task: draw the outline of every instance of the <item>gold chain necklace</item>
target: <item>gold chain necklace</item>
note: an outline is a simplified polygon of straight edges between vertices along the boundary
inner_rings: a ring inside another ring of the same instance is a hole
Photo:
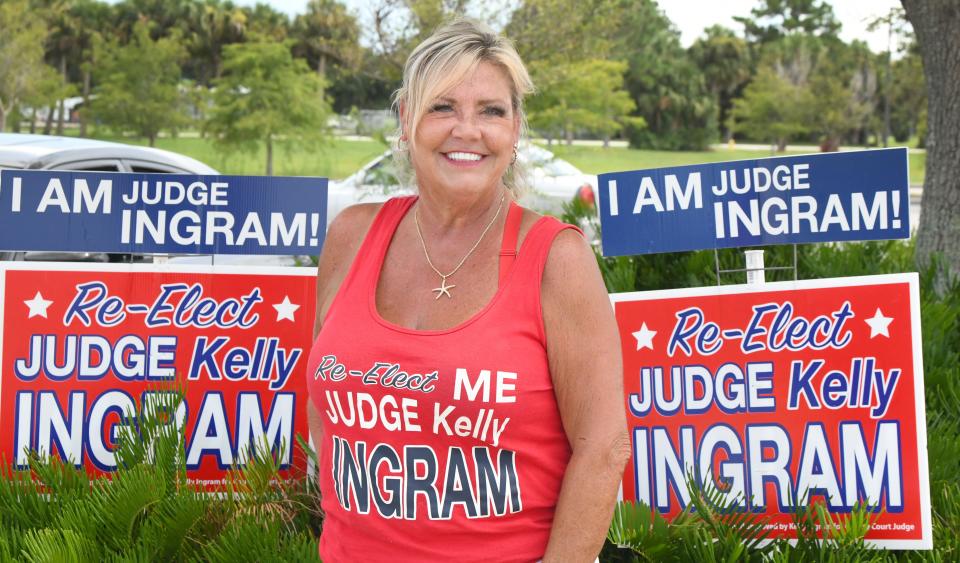
[[[456,285],[447,285],[445,281],[460,269],[468,258],[476,249],[487,233],[496,221],[501,211],[506,194],[504,193],[501,198],[496,213],[486,226],[478,239],[453,270],[444,275],[433,263],[430,257],[423,237],[419,220],[419,203],[415,211],[415,223],[418,236],[427,262],[430,267],[441,279],[441,286],[430,291],[437,293],[435,300],[437,300],[444,295],[451,299],[450,289],[456,287]]]

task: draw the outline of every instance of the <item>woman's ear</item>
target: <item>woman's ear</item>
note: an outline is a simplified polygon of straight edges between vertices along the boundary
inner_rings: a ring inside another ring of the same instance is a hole
[[[398,105],[398,109],[400,125],[401,132],[400,141],[407,141],[408,139],[406,123],[406,106],[405,102],[401,101]]]

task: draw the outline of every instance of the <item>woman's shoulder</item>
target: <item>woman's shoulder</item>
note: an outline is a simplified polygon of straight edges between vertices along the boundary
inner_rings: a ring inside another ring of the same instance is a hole
[[[599,269],[596,262],[596,257],[590,244],[579,227],[565,223],[553,216],[546,216],[542,226],[550,232],[541,284],[541,292],[545,299],[558,295],[565,299],[570,291],[581,284],[594,285],[599,277]]]
[[[324,243],[321,260],[321,267],[324,257],[335,257],[341,255],[351,255],[355,254],[384,204],[383,202],[354,204],[343,209],[333,220],[328,227]]]
[[[323,304],[322,296],[329,293],[333,294],[345,277],[377,215],[385,203],[362,203],[346,207],[335,217],[328,227],[318,265],[318,297],[322,297],[319,306]]]
[[[338,213],[328,227],[324,250],[326,250],[329,243],[345,237],[351,239],[366,233],[376,216],[383,206],[384,202],[361,203],[348,206]]]

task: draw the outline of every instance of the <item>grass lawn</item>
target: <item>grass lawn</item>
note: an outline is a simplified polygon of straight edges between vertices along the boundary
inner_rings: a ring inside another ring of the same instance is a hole
[[[613,147],[605,149],[598,146],[568,146],[555,144],[548,148],[559,157],[567,160],[585,172],[595,174],[610,172],[770,157],[770,151],[762,150],[723,149],[711,151],[655,151]],[[316,149],[281,145],[275,149],[274,174],[289,176],[320,176],[335,179],[345,178],[387,149],[377,141],[349,141],[335,138],[329,143]],[[191,137],[157,139],[157,147],[190,156],[214,167],[226,174],[247,175],[261,175],[265,173],[265,153],[263,147],[252,153],[223,154],[210,140]],[[926,153],[909,154],[910,182],[915,185],[923,184]],[[146,145],[146,139],[104,137],[109,140]],[[804,154],[798,151],[785,154]]]
[[[315,148],[280,145],[274,149],[274,174],[280,176],[318,176],[339,179],[345,178],[386,150],[385,146],[375,141],[350,141],[335,139],[326,145]],[[242,175],[264,175],[266,170],[265,151],[261,146],[256,152],[227,154],[220,151],[210,140],[194,137],[164,138],[157,139],[156,147],[189,156],[210,165],[225,174]],[[103,137],[104,139],[132,144],[147,145],[146,139]]]
[[[591,146],[567,146],[555,144],[549,149],[559,157],[565,159],[585,172],[594,174],[651,168],[655,168],[736,160],[763,158],[773,156],[770,151],[764,151],[733,149],[724,149],[712,151],[659,151],[622,148],[606,148]],[[926,153],[909,154],[909,173],[910,183],[914,185],[923,185]],[[801,152],[789,152],[778,155],[804,154]]]

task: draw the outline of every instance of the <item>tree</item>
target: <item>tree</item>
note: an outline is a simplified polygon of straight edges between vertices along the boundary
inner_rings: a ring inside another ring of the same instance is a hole
[[[249,14],[229,1],[222,3],[218,0],[208,0],[203,3],[197,2],[192,5],[189,19],[184,22],[184,35],[190,55],[184,69],[184,74],[193,79],[203,86],[210,86],[215,79],[219,78],[222,72],[222,50],[225,45],[245,41]]]
[[[543,96],[550,96],[551,75],[565,64],[592,59],[618,60],[627,63],[623,86],[636,106],[632,116],[640,119],[625,123],[625,133],[634,147],[680,149],[703,149],[716,135],[716,105],[706,88],[702,74],[681,45],[679,33],[653,0],[525,0],[513,15],[507,27],[507,35],[513,38]]]
[[[77,23],[70,12],[69,7],[66,3],[55,0],[51,1],[38,0],[34,3],[41,5],[39,12],[43,16],[47,30],[45,50],[46,62],[58,70],[65,84],[69,84],[68,59],[74,59],[79,52]],[[53,113],[53,105],[56,105],[57,123],[56,135],[63,135],[65,107],[64,96],[53,99],[48,112],[48,116],[44,131],[45,134],[50,134],[52,130],[51,118]]]
[[[960,138],[957,134],[960,128],[960,10],[955,1],[900,0],[913,27],[922,57],[928,104],[927,162],[922,204],[921,220],[917,235],[916,254],[918,263],[923,267],[937,254],[942,255],[946,264],[954,274],[960,274]]]
[[[803,109],[807,92],[793,84],[785,77],[778,73],[772,65],[767,65],[760,68],[753,80],[745,89],[742,97],[734,100],[732,114],[734,118],[733,130],[743,132],[750,138],[769,142],[782,152],[789,139],[808,130]]]
[[[31,16],[27,0],[8,0],[0,3],[0,61],[0,132],[5,130],[7,116],[36,85],[44,77],[43,49],[42,45],[45,32],[42,21]]]
[[[882,143],[883,147],[888,147],[888,139],[891,133],[891,110],[890,101],[892,85],[892,64],[893,42],[895,37],[899,37],[903,35],[906,22],[903,10],[897,7],[892,7],[886,15],[875,18],[868,26],[868,31],[875,31],[885,25],[887,32],[887,46],[884,63],[882,95],[883,109],[883,122]]]
[[[538,91],[528,102],[531,125],[551,141],[564,136],[569,144],[577,131],[588,131],[601,134],[607,139],[622,128],[626,116],[636,108],[623,86],[623,75],[627,68],[626,64],[609,60],[613,42],[604,29],[612,15],[615,2],[610,0],[526,0],[511,16],[505,33],[513,39],[521,57],[525,60]]]
[[[29,119],[30,123],[30,133],[36,133],[37,116],[39,108],[48,108],[47,121],[44,133],[48,134],[52,116],[49,112],[56,104],[60,100],[73,94],[73,85],[66,82],[58,70],[44,63],[37,79],[33,83],[30,89],[24,97],[24,102],[29,105],[30,109]]]
[[[87,136],[88,117],[92,84],[92,75],[95,62],[95,44],[102,39],[101,30],[108,30],[112,14],[111,7],[107,4],[94,0],[78,0],[69,8],[77,30],[76,50],[74,63],[79,65],[74,71],[79,70],[80,93],[83,97],[83,105],[79,113],[80,123],[80,136]]]
[[[625,84],[637,107],[635,115],[645,120],[646,129],[627,128],[627,136],[634,147],[676,150],[702,150],[717,137],[717,105],[707,88],[703,74],[680,43],[680,34],[653,0],[618,0],[613,17],[608,22],[613,43],[612,53],[616,57],[623,57],[629,65],[625,77]]]
[[[760,0],[760,5],[751,10],[751,15],[747,17],[734,17],[734,20],[743,25],[746,37],[751,43],[765,44],[779,39],[785,36],[797,33],[821,37],[835,38],[842,27],[836,19],[832,7],[823,0]]]
[[[541,94],[531,99],[529,106],[531,125],[545,132],[550,139],[562,134],[571,143],[575,131],[584,130],[599,134],[604,140],[604,146],[608,146],[610,137],[620,131],[626,122],[642,127],[630,114],[635,108],[633,101],[623,87],[623,74],[626,69],[626,63],[593,59],[553,67],[551,73],[542,72]]]
[[[803,109],[811,131],[818,135],[821,151],[830,152],[838,150],[842,140],[851,136],[871,116],[872,104],[872,96],[876,89],[876,77],[867,70],[854,74],[849,80],[832,59],[828,59],[820,63],[810,79],[805,99],[807,103]]]
[[[115,39],[99,43],[95,76],[98,83],[90,110],[95,118],[121,134],[129,132],[148,139],[150,146],[154,146],[159,132],[164,129],[175,131],[186,122],[178,88],[181,74],[179,62],[186,54],[177,37],[154,40],[150,37],[149,25],[139,21],[133,28],[133,36],[128,44],[120,45]]]
[[[295,55],[306,59],[316,71],[325,84],[329,75],[336,77],[345,71],[352,72],[357,70],[362,59],[362,53],[359,42],[360,29],[355,17],[349,13],[344,5],[335,0],[310,0],[306,13],[296,17],[290,34],[296,39],[293,50]]]
[[[474,0],[375,0],[366,3],[369,19],[373,24],[368,31],[374,57],[373,63],[367,71],[383,82],[399,85],[403,67],[410,53],[421,42],[433,33],[433,31],[453,16],[467,15],[479,3]]]
[[[329,106],[321,94],[323,87],[322,80],[308,68],[306,61],[292,57],[288,44],[269,41],[256,41],[224,47],[224,75],[217,81],[214,96],[215,105],[205,125],[205,130],[214,136],[216,144],[228,151],[253,151],[263,142],[266,150],[266,175],[273,175],[274,145],[279,141],[309,143],[321,140],[325,134]]]
[[[865,131],[870,124],[876,99],[876,58],[861,41],[848,45],[838,41],[829,41],[807,34],[794,33],[780,38],[764,46],[760,67],[768,72],[761,81],[759,74],[745,91],[744,97],[738,101],[734,115],[737,120],[749,122],[737,125],[738,130],[756,138],[776,142],[778,150],[784,150],[787,141],[801,139],[820,143],[822,151],[837,150],[843,140],[863,140]],[[787,120],[774,126],[765,134],[761,133],[762,123],[755,118],[769,113]],[[791,107],[777,108],[777,103]],[[771,72],[778,80],[771,79]]]
[[[113,7],[115,22],[114,33],[124,42],[134,37],[137,24],[144,23],[149,24],[150,35],[154,39],[168,37],[174,29],[180,29],[184,22],[189,22],[191,10],[197,5],[197,0],[122,0]]]
[[[243,8],[247,16],[247,27],[249,35],[264,40],[271,40],[280,43],[288,38],[289,22],[287,16],[283,13],[262,2],[258,2],[251,8],[247,7]]]
[[[707,87],[714,99],[719,110],[719,122],[725,131],[723,136],[726,140],[731,135],[728,122],[734,99],[751,78],[753,62],[748,44],[731,30],[719,25],[715,25],[706,29],[704,35],[696,40],[689,49],[689,53],[704,77]]]
[[[514,42],[521,56],[532,67],[539,65],[546,67],[556,64],[564,64],[587,59],[610,59],[615,40],[609,28],[616,15],[618,6],[617,0],[525,0],[512,15],[505,31]]]
[[[915,42],[908,47],[905,55],[892,63],[890,71],[891,76],[889,89],[890,111],[890,130],[896,141],[900,143],[905,142],[914,135],[918,135],[922,124],[920,117],[926,112],[927,99],[924,85],[923,64]],[[924,140],[921,136],[919,140],[920,145],[924,147]]]

